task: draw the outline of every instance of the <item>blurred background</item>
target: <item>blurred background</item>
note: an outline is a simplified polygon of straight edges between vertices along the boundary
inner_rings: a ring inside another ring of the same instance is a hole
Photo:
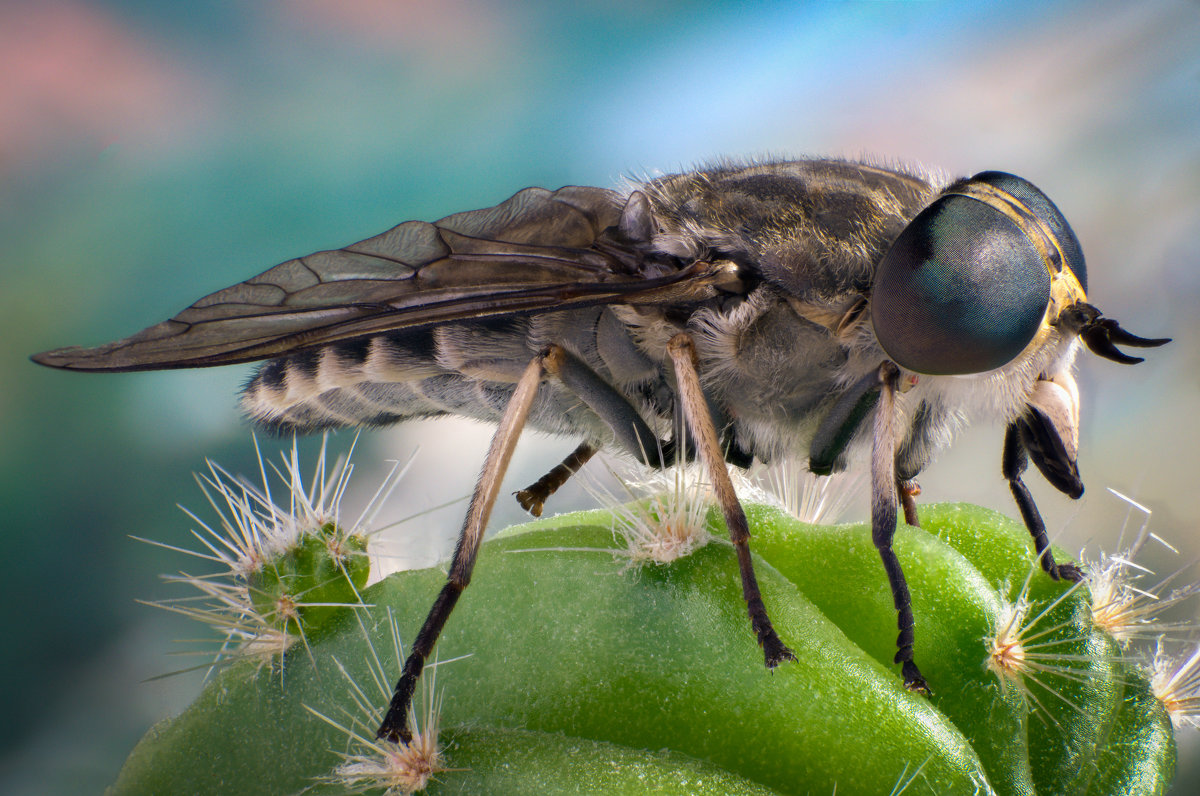
[[[199,674],[144,681],[198,662],[174,657],[198,629],[136,601],[181,596],[158,575],[197,566],[183,556],[133,540],[131,534],[181,545],[196,525],[175,504],[212,518],[192,477],[210,456],[234,473],[257,473],[250,430],[236,412],[234,396],[250,367],[90,377],[31,365],[29,353],[70,344],[96,345],[162,320],[202,296],[292,257],[357,241],[401,222],[487,206],[528,185],[615,184],[622,176],[670,173],[724,155],[868,155],[935,166],[957,175],[998,168],[1027,177],[1049,194],[1069,218],[1087,253],[1092,301],[1136,334],[1176,338],[1133,369],[1083,353],[1078,374],[1084,403],[1080,467],[1090,491],[1074,504],[1034,476],[1030,486],[1062,546],[1112,551],[1128,512],[1109,486],[1153,509],[1152,529],[1182,549],[1179,557],[1152,556],[1151,566],[1168,572],[1197,559],[1200,336],[1200,6],[1194,0],[986,2],[690,3],[659,0],[580,2],[297,0],[253,4],[0,0],[0,577],[8,634],[0,649],[0,792],[33,794],[89,792],[112,780],[125,754],[151,723],[182,708],[199,688]],[[469,493],[491,429],[466,422],[436,421],[363,435],[346,513],[369,499],[390,459],[418,458],[380,517],[396,547],[426,565],[447,554],[464,505],[398,521]],[[1016,514],[999,471],[1001,428],[978,426],[921,478],[927,500],[969,500]],[[524,439],[509,479],[515,488],[537,477],[576,442]],[[1194,732],[1180,738],[1185,758],[1177,792],[1196,792]],[[576,486],[549,507],[562,510],[591,504]],[[502,498],[493,528],[521,518],[516,504]],[[276,459],[283,442],[263,440],[265,455]],[[351,434],[331,439],[335,452],[350,446]]]

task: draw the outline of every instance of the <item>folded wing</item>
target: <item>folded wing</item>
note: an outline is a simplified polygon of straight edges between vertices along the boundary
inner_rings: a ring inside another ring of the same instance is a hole
[[[650,253],[649,241],[630,238],[629,230],[649,231],[644,198],[638,193],[623,208],[620,194],[599,188],[569,187],[553,192],[537,188],[527,188],[495,207],[452,215],[434,223],[408,222],[351,246],[287,261],[249,280],[206,296],[174,317],[124,339],[93,348],[68,347],[34,355],[34,361],[51,367],[90,371],[127,371],[210,366],[270,358],[296,349],[388,330],[428,325],[457,320],[564,308],[586,304],[647,301],[664,294],[678,294],[682,283],[700,288],[701,263],[690,267]]]

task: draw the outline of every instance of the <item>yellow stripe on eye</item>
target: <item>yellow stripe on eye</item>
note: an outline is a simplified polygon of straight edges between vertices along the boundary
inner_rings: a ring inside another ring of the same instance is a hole
[[[982,202],[1006,215],[1028,236],[1041,255],[1052,279],[1062,272],[1065,261],[1064,255],[1054,234],[1040,217],[1010,194],[986,183],[975,181],[970,181],[945,195],[961,195]]]
[[[977,200],[999,211],[1009,218],[1024,232],[1040,254],[1051,278],[1051,294],[1045,323],[1054,324],[1063,309],[1077,301],[1086,301],[1086,293],[1077,277],[1069,267],[1064,267],[1066,259],[1056,236],[1043,219],[1010,194],[984,182],[971,181],[944,195],[960,195]]]

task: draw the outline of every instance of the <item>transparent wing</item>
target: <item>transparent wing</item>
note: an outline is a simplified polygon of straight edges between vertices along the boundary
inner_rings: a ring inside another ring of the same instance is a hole
[[[286,262],[248,280],[205,297],[174,317],[124,339],[93,348],[68,347],[34,355],[34,361],[47,366],[76,370],[123,371],[209,366],[268,358],[299,348],[378,332],[463,319],[569,307],[585,304],[652,300],[665,291],[674,294],[702,269],[667,263],[661,257],[643,258],[641,245],[622,230],[648,229],[644,199],[639,194],[622,209],[620,195],[600,188],[567,187],[554,192],[529,187],[496,207],[451,215],[435,223],[409,222],[340,250],[326,251]]]

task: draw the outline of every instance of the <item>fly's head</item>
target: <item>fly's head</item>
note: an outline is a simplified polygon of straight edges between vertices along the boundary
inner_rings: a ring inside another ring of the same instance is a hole
[[[1130,334],[1087,302],[1087,272],[1080,244],[1058,208],[1028,180],[993,170],[950,185],[906,227],[877,266],[870,301],[870,315],[879,347],[903,369],[926,376],[959,378],[937,380],[949,390],[965,394],[972,391],[1007,421],[1016,423],[1038,466],[1055,486],[1075,498],[1083,492],[1075,468],[1078,438],[1079,396],[1070,368],[1080,341],[1098,355],[1129,365],[1143,360],[1118,351],[1116,344],[1148,348],[1165,344],[1168,339],[1145,339]]]

